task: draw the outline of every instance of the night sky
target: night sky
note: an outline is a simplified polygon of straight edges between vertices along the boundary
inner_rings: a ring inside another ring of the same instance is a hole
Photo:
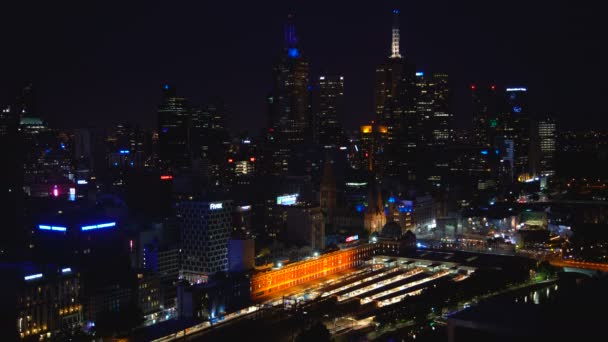
[[[166,82],[174,84],[180,94],[199,104],[214,94],[223,97],[231,110],[230,127],[237,129],[249,129],[254,135],[265,121],[265,96],[270,91],[272,66],[282,47],[283,25],[288,12],[296,14],[296,29],[303,52],[310,60],[314,76],[323,70],[344,75],[347,107],[345,125],[350,128],[372,118],[374,69],[388,56],[390,48],[391,9],[396,6],[401,10],[402,53],[422,71],[446,71],[451,76],[457,124],[464,128],[470,121],[468,86],[473,82],[493,82],[500,86],[527,86],[534,111],[555,113],[567,127],[607,127],[607,81],[606,21],[601,10],[593,2],[523,1],[369,1],[307,1],[186,1],[140,2],[125,1],[75,2],[51,1],[41,2],[19,1],[0,7],[0,104],[8,102],[22,82],[33,81],[35,88],[39,115],[55,127],[71,128],[90,125],[110,126],[120,122],[138,123],[146,127],[156,127],[156,106],[161,101],[161,85]]]

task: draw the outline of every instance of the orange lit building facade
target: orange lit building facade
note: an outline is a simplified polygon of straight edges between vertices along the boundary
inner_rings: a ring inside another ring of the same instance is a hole
[[[343,271],[362,265],[364,261],[372,257],[374,253],[375,246],[370,244],[366,244],[355,247],[324,254],[314,259],[297,262],[285,266],[279,269],[253,275],[251,279],[251,295],[253,300],[270,295],[282,290]]]

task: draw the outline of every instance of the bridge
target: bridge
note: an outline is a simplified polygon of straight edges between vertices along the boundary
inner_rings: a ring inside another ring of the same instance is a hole
[[[548,261],[552,266],[564,268],[565,272],[576,272],[583,273],[588,275],[593,276],[597,274],[597,272],[603,272],[608,273],[608,264],[604,263],[599,263],[579,261],[575,261],[559,259],[552,259]]]

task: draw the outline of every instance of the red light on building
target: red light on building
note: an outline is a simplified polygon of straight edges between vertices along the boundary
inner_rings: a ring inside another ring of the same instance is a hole
[[[250,160],[251,162],[255,162],[256,158],[255,157],[251,157]]]
[[[491,85],[491,90],[496,90],[496,86],[495,85]]]
[[[365,157],[369,157],[369,155],[366,151],[365,156]]]
[[[160,178],[162,180],[169,180],[173,179],[173,176],[171,175],[161,175]]]
[[[471,85],[470,88],[471,90],[475,90],[476,88],[476,86],[475,85]]]
[[[229,158],[228,161],[228,163],[233,163],[233,159],[231,158]]]

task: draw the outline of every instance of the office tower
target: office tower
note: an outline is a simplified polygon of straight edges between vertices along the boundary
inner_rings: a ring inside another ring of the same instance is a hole
[[[473,133],[472,142],[475,146],[484,147],[492,146],[495,142],[493,141],[498,122],[499,98],[496,85],[483,86],[477,85],[471,85],[470,88],[471,92],[473,116]]]
[[[303,206],[290,206],[286,208],[287,218],[286,227],[287,225],[287,240],[299,245],[308,246],[314,250],[319,251],[323,250],[325,247],[325,220],[320,207],[301,205]]]
[[[158,109],[159,158],[164,167],[171,168],[187,167],[190,163],[190,151],[189,130],[191,122],[191,112],[186,99],[182,97],[178,97],[175,88],[169,84],[165,84],[163,88],[164,96],[161,104]]]
[[[307,60],[303,55],[295,33],[294,16],[289,14],[284,33],[284,46],[278,60],[273,69],[273,88],[271,94],[267,96],[268,112],[268,134],[266,143],[267,157],[267,164],[270,168],[267,172],[276,175],[285,175],[289,170],[289,159],[292,148],[296,145],[308,142],[312,139],[312,119],[310,102],[309,77],[309,65]]]
[[[527,98],[527,89],[522,87],[506,88],[504,107],[501,112],[502,120],[499,117],[498,130],[497,134],[506,140],[512,140],[514,145],[514,162],[513,169],[514,177],[531,172],[531,168],[529,156],[531,147],[530,142],[532,128],[531,124]]]
[[[369,124],[360,126],[360,152],[359,150],[360,158],[361,168],[369,170],[369,171],[376,170],[381,174],[384,169],[384,164],[385,160],[382,152],[387,143],[388,137],[388,127],[373,122]]]
[[[393,12],[393,19],[391,45],[391,52],[387,60],[376,68],[375,107],[376,120],[387,128],[387,138],[386,145],[382,147],[384,160],[382,168],[377,172],[390,176],[408,175],[412,173],[417,134],[416,129],[416,122],[415,99],[416,95],[415,78],[415,68],[401,53],[400,49],[399,12],[396,8]]]
[[[291,145],[304,142],[310,133],[310,126],[311,120],[309,102],[309,67],[307,59],[303,55],[295,31],[294,19],[293,15],[289,15],[287,23],[285,27],[285,44],[281,55],[273,70],[274,75],[273,100],[276,106],[276,116],[272,127],[278,130],[284,143]]]
[[[197,201],[184,201],[177,204],[177,211],[180,223],[180,244],[182,251],[182,262],[180,270],[180,277],[192,283],[206,282],[211,275],[220,271],[226,271],[228,266],[228,241],[232,228],[232,201],[207,202]]]
[[[318,110],[314,122],[315,123],[313,133],[316,142],[325,146],[339,146],[343,141],[343,137],[342,128],[339,121],[340,115],[343,109],[344,76],[335,76],[321,75],[318,80]]]
[[[556,145],[557,137],[556,122],[554,118],[548,115],[539,120],[537,125],[538,129],[538,138],[540,154],[540,171],[539,169],[540,176],[545,176],[549,177],[555,175],[555,167]]]
[[[417,95],[416,102],[417,120],[419,131],[419,141],[420,147],[433,147],[449,145],[454,140],[453,117],[450,108],[450,102],[448,80],[448,75],[444,73],[435,73],[425,74],[422,72],[416,72],[416,79]]]
[[[0,265],[3,271],[3,290],[0,295],[3,305],[3,322],[0,331],[4,340],[45,340],[53,337],[61,339],[62,334],[69,334],[82,328],[84,318],[82,300],[82,282],[80,273],[72,266],[63,265],[59,267],[52,265],[45,265],[26,263],[8,263]],[[9,328],[8,332],[5,327]]]

